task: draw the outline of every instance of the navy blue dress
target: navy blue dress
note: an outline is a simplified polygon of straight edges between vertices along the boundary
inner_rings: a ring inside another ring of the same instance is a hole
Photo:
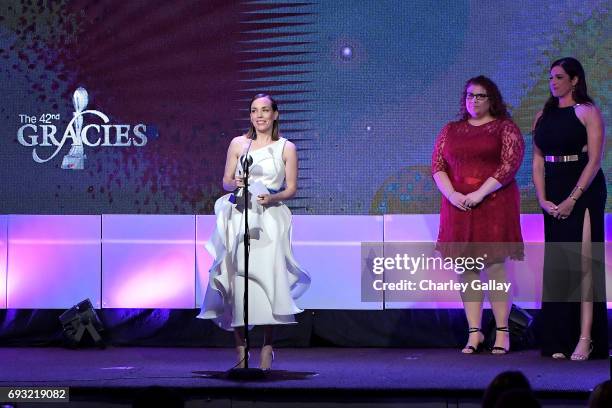
[[[580,304],[582,300],[593,300],[593,323],[591,334],[594,348],[590,358],[608,358],[608,336],[605,277],[604,218],[607,193],[604,175],[601,168],[590,185],[576,202],[572,212],[567,219],[557,219],[543,211],[546,243],[544,264],[542,309],[539,318],[538,328],[542,354],[548,356],[557,353],[562,353],[569,357],[577,344],[580,334]],[[587,131],[576,115],[575,107],[555,108],[543,114],[535,129],[534,141],[543,154],[555,156],[578,155],[579,161],[561,162],[545,162],[545,191],[547,200],[559,204],[570,195],[588,161],[588,155],[582,151],[587,142]],[[588,209],[590,218],[592,253],[592,259],[582,259],[581,252],[585,214]],[[591,262],[591,274],[586,276],[582,272],[582,263]]]

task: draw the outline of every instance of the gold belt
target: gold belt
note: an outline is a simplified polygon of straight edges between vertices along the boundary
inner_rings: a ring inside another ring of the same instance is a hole
[[[580,155],[576,154],[574,155],[554,156],[545,156],[545,161],[548,162],[572,162],[577,161],[579,160],[579,156]]]

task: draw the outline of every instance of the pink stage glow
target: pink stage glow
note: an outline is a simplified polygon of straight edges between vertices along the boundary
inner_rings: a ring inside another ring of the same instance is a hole
[[[122,276],[126,278],[117,286],[115,291],[110,293],[104,291],[104,307],[141,308],[194,308],[193,281],[186,281],[183,277],[185,268],[191,266],[186,264],[184,258],[173,253],[167,253],[163,251],[150,260],[144,263],[140,262],[131,262],[117,272],[117,276]]]
[[[204,247],[215,226],[215,216],[151,215],[58,216],[37,215],[2,215],[0,219],[0,308],[67,308],[86,298],[90,298],[96,307],[119,308],[190,308],[199,307],[212,259]],[[293,217],[293,246],[296,260],[312,274],[312,287],[297,301],[300,307],[308,309],[383,309],[382,294],[380,302],[361,302],[360,248],[362,242],[432,242],[436,240],[439,218],[437,214],[427,215],[409,215],[363,216],[318,216],[306,215]],[[522,235],[528,244],[525,262],[508,262],[508,267],[520,299],[540,298],[543,251],[543,220],[539,213],[521,216]],[[461,308],[460,302],[433,302],[386,302],[384,308]],[[612,293],[612,245],[606,245],[606,265],[608,293]],[[612,215],[606,214],[606,241],[612,241]],[[539,302],[517,301],[519,305],[529,308],[539,308]]]
[[[384,216],[385,222],[384,242],[436,242],[439,226],[439,214],[403,214],[401,215],[388,215]],[[514,283],[514,288],[520,291],[520,299],[537,299],[541,297],[541,276],[543,260],[543,253],[537,246],[528,246],[525,262],[508,261],[507,266]],[[543,217],[539,214],[523,214],[521,218],[521,228],[525,242],[543,242]],[[385,302],[385,308],[393,309],[414,308],[428,309],[433,308],[463,308],[458,295],[457,302]],[[523,307],[539,307],[539,302],[516,301],[517,304]],[[538,271],[534,273],[526,273],[525,271]]]
[[[380,310],[383,306],[381,291],[379,301],[369,302],[361,302],[361,242],[383,242],[383,216],[327,216],[303,215],[293,217],[293,248],[296,261],[309,272],[312,278],[311,288],[296,302],[298,306],[305,309]]]
[[[105,215],[102,218],[102,280],[103,308],[195,308],[195,217],[178,215]]]
[[[100,246],[100,217],[79,215],[58,216],[48,215],[9,215],[8,220],[7,308],[68,308],[86,298],[90,299],[95,307],[100,307],[100,267],[101,263]]]
[[[7,274],[7,266],[8,250],[7,237],[8,215],[0,215],[0,309],[5,309],[6,307],[7,290],[6,286]]]
[[[209,240],[216,225],[216,220],[214,215],[202,215],[196,217],[196,302],[196,307],[201,307],[204,292],[203,288],[207,287],[209,280],[209,271],[213,261],[212,257],[205,248],[205,244]]]

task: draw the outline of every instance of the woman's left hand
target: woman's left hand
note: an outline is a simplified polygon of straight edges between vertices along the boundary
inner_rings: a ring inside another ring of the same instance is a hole
[[[554,214],[555,218],[560,219],[567,219],[573,210],[575,203],[573,199],[568,197],[564,201],[559,204],[557,209],[556,214]]]
[[[470,208],[472,208],[478,205],[484,199],[484,195],[478,190],[475,191],[466,195],[465,205]]]
[[[258,195],[257,198],[257,202],[261,205],[269,205],[273,203],[274,202],[271,195],[269,194],[265,194],[261,195]]]

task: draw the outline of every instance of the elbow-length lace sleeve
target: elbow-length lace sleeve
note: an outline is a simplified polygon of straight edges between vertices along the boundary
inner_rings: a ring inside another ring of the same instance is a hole
[[[521,133],[516,124],[510,120],[506,120],[502,127],[502,146],[500,163],[496,170],[492,176],[494,178],[503,185],[510,183],[514,178],[522,163],[525,149],[524,141]]]
[[[440,171],[447,172],[447,164],[443,156],[443,152],[444,146],[446,142],[447,137],[450,126],[448,123],[440,132],[436,139],[434,147],[432,154],[431,169],[431,173],[432,175]]]

